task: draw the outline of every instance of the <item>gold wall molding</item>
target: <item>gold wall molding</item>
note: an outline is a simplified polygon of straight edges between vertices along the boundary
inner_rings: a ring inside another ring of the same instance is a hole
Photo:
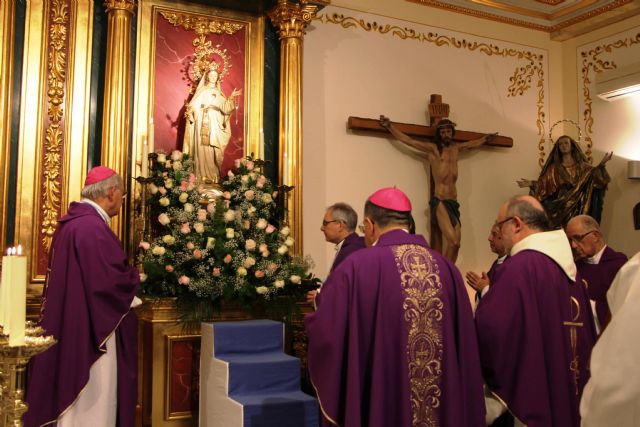
[[[594,80],[594,76],[604,71],[617,68],[616,63],[612,60],[601,58],[606,54],[610,54],[619,49],[627,48],[640,43],[640,32],[634,36],[622,38],[610,43],[602,44],[588,50],[579,52],[582,59],[581,75],[582,79],[582,92],[584,107],[583,117],[586,149],[585,154],[591,164],[593,160],[592,155],[592,149],[593,143],[592,138],[594,119],[592,113],[592,109],[591,84]]]
[[[43,149],[43,190],[41,194],[42,211],[41,236],[42,245],[47,253],[50,249],[52,236],[56,228],[61,209],[62,165],[62,158],[64,131],[62,121],[64,117],[63,103],[65,99],[66,75],[67,60],[69,15],[68,6],[64,0],[53,0],[51,4],[47,70],[47,113],[49,121],[45,133],[45,143]]]
[[[375,22],[371,22],[337,13],[319,15],[314,19],[324,24],[338,25],[345,29],[358,29],[399,38],[403,40],[411,40],[434,45],[438,47],[446,47],[466,50],[470,52],[477,52],[491,57],[512,58],[525,62],[523,65],[516,67],[509,79],[507,90],[507,97],[523,96],[530,89],[535,86],[537,92],[536,107],[537,111],[536,125],[539,138],[538,142],[539,156],[538,164],[542,167],[545,159],[544,132],[546,116],[544,110],[545,93],[544,88],[545,77],[544,72],[544,55],[528,50],[501,47],[496,44],[460,39],[454,36],[440,34],[436,32],[423,32],[407,27],[403,27]]]
[[[318,6],[309,4],[305,1],[298,3],[290,3],[286,0],[279,0],[277,5],[267,13],[273,24],[278,30],[281,44],[280,67],[279,128],[279,151],[280,155],[279,168],[280,183],[295,187],[295,191],[284,193],[288,200],[288,223],[292,229],[295,240],[294,253],[303,254],[302,201],[303,190],[302,185],[302,114],[301,108],[302,92],[302,61],[303,37],[307,26],[315,16]]]
[[[0,86],[0,115],[3,119],[3,123],[0,127],[0,250],[4,249],[6,239],[7,211],[11,138],[11,123],[13,68],[13,57],[15,17],[15,1],[2,1],[0,5],[0,25],[3,29],[0,33],[0,73],[3,77]]]

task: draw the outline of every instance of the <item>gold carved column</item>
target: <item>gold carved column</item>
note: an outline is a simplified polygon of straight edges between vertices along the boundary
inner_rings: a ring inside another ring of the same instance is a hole
[[[279,171],[280,183],[295,187],[294,191],[288,193],[288,221],[296,241],[294,248],[295,253],[301,254],[303,249],[302,230],[302,115],[301,107],[302,103],[302,65],[303,37],[307,26],[318,10],[318,6],[310,4],[304,0],[299,3],[292,3],[285,0],[278,0],[278,3],[268,14],[273,24],[278,30],[281,43],[280,68],[279,136],[279,145],[280,161]]]
[[[3,119],[3,124],[0,128],[0,247],[4,249],[7,219],[7,206],[11,139],[11,87],[13,79],[13,61],[14,27],[15,1],[5,1],[0,3],[0,28],[4,28],[0,33],[0,73],[3,77],[0,83],[0,115]]]
[[[104,103],[102,135],[101,164],[110,167],[121,175],[127,188],[129,183],[128,170],[129,156],[130,122],[131,104],[130,100],[131,66],[130,54],[132,45],[132,30],[131,25],[135,7],[135,0],[106,0],[105,5],[108,17]],[[122,215],[112,219],[112,228],[122,241],[128,223]]]

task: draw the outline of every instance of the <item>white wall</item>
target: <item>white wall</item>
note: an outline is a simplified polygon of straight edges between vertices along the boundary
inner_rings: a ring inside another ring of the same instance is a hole
[[[334,254],[331,245],[325,243],[319,227],[325,207],[337,201],[351,203],[361,215],[365,198],[379,187],[396,185],[407,193],[413,202],[418,231],[427,235],[428,170],[421,160],[410,155],[388,137],[355,134],[345,128],[348,116],[376,118],[384,114],[399,122],[427,124],[426,112],[430,93],[440,93],[451,107],[450,118],[457,123],[459,129],[483,132],[499,132],[514,139],[514,148],[484,148],[463,154],[459,162],[458,197],[462,212],[462,244],[458,264],[462,271],[488,268],[493,258],[488,248],[486,237],[501,202],[514,194],[523,192],[514,183],[519,177],[537,177],[537,143],[540,138],[536,122],[549,116],[547,81],[533,75],[530,86],[521,95],[509,96],[510,78],[521,68],[531,64],[520,57],[532,52],[543,57],[539,62],[543,76],[548,74],[547,51],[524,45],[479,37],[466,33],[441,29],[331,6],[323,10],[324,19],[313,22],[305,38],[303,123],[304,225],[305,253],[311,254],[316,261],[318,275],[325,276]],[[445,44],[397,36],[391,31],[375,31],[365,24],[395,26],[404,35],[438,33]],[[356,26],[345,26],[331,21],[334,13],[340,14]],[[481,47],[493,46],[490,55]],[[544,115],[538,115],[538,102]]]

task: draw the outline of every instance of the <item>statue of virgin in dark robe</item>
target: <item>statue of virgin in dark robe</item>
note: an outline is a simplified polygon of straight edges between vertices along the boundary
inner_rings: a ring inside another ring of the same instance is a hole
[[[529,187],[531,195],[537,198],[543,205],[549,216],[554,227],[564,227],[571,217],[582,214],[588,214],[600,222],[605,192],[610,181],[610,177],[606,170],[605,165],[611,158],[613,153],[606,153],[598,165],[592,166],[576,141],[564,134],[556,140],[555,144],[544,165],[537,181],[521,179],[517,182],[520,187]]]

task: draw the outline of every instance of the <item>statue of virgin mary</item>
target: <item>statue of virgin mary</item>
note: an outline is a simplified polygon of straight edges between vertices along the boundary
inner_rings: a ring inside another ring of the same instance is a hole
[[[234,89],[228,99],[223,93],[220,86],[220,76],[217,63],[213,62],[200,80],[193,96],[186,106],[185,116],[186,122],[183,146],[183,151],[191,156],[194,162],[196,175],[202,185],[208,187],[220,181],[220,175],[225,149],[231,137],[230,116],[235,109],[235,97],[241,94],[241,89]]]

